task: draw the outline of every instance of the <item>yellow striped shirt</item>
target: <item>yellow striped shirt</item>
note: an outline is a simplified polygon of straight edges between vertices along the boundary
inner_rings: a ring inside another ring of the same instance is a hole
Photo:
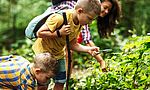
[[[37,82],[33,77],[30,71],[30,62],[24,58],[20,56],[2,56],[4,57],[0,57],[0,89],[6,90],[4,89],[9,90],[9,89],[12,90],[12,89],[15,90],[13,89],[20,90],[35,90],[36,86],[37,86]]]

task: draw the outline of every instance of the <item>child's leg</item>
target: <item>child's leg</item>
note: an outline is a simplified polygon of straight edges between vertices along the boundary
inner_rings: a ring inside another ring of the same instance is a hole
[[[66,72],[65,65],[65,61],[66,60],[62,59],[58,61],[59,65],[58,66],[58,71],[55,77],[54,78],[55,85],[53,90],[63,90],[64,86],[64,84],[66,81]]]

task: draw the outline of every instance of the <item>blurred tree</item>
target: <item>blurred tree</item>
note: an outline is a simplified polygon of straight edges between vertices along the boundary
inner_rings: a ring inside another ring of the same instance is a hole
[[[51,4],[50,0],[0,0],[0,51],[1,49],[2,51],[2,47],[6,47],[6,49],[10,50],[12,47],[11,43],[16,43],[16,41],[23,39],[23,41],[25,37],[24,35],[24,31],[27,25],[30,21],[31,19],[40,14],[44,12],[48,6],[52,5]],[[150,11],[149,13],[150,5],[150,0],[136,0],[138,1],[132,0],[120,0],[122,5],[123,18],[122,18],[121,22],[117,25],[116,29],[118,30],[116,36],[123,36],[123,40],[125,36],[126,37],[127,37],[134,33],[134,34],[141,35],[146,35],[147,32],[149,32],[150,26],[149,27],[150,21]],[[119,38],[114,37],[114,39],[110,38],[110,40],[106,39],[104,39],[99,41],[99,37],[97,37],[97,34],[96,25],[94,22],[91,28],[93,38],[95,38],[94,41],[98,46],[105,47],[103,48],[117,46],[116,43],[117,45],[115,38],[117,39]],[[131,30],[132,32],[133,33],[129,33],[128,30]],[[107,43],[102,43],[105,42]]]
[[[49,5],[50,7],[51,3],[47,0],[40,0],[42,1],[36,0],[0,0],[0,50],[2,50],[2,47],[6,47],[8,50],[12,48],[11,45],[11,44],[16,42],[18,40],[23,39],[25,38],[24,33],[25,28],[32,18],[44,12]]]
[[[121,35],[126,36],[126,37],[131,35],[128,31],[128,30],[132,30],[132,32],[135,28],[135,32],[134,33],[138,35],[146,35],[147,32],[149,32],[150,26],[149,27],[150,22],[149,20],[150,16],[150,12],[149,11],[150,7],[149,4],[150,6],[150,1],[148,0],[137,0],[139,1],[133,0],[120,0],[122,1],[122,5],[123,17],[121,22],[119,26],[121,29]]]

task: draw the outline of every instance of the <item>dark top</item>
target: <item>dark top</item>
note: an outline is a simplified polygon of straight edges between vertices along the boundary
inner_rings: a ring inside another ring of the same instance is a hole
[[[55,5],[56,5],[64,1],[72,1],[72,0],[52,0],[52,4]],[[77,1],[78,0],[74,0],[73,1]]]

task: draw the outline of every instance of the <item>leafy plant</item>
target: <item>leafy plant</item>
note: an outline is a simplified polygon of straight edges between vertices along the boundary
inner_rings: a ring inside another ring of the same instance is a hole
[[[6,50],[3,46],[3,51],[2,49],[3,54],[2,55],[4,56],[12,54],[14,55],[15,53],[15,55],[19,55],[24,57],[28,60],[32,61],[33,57],[33,52],[31,48],[33,47],[31,47],[33,43],[34,42],[28,39],[25,40],[19,40],[15,43],[11,45],[11,50],[10,51]]]
[[[143,36],[139,37],[129,38],[128,42],[125,44],[120,53],[116,53],[112,52],[112,57],[110,58],[105,59],[106,61],[109,65],[110,71],[105,73],[102,73],[101,68],[100,70],[97,66],[98,63],[96,61],[92,60],[90,64],[90,67],[84,70],[82,74],[76,74],[79,76],[74,76],[73,74],[71,82],[72,83],[71,90],[102,90],[111,89],[115,90],[119,89],[123,90],[132,89],[149,89],[150,87],[150,60],[149,62],[150,56],[150,36]]]

